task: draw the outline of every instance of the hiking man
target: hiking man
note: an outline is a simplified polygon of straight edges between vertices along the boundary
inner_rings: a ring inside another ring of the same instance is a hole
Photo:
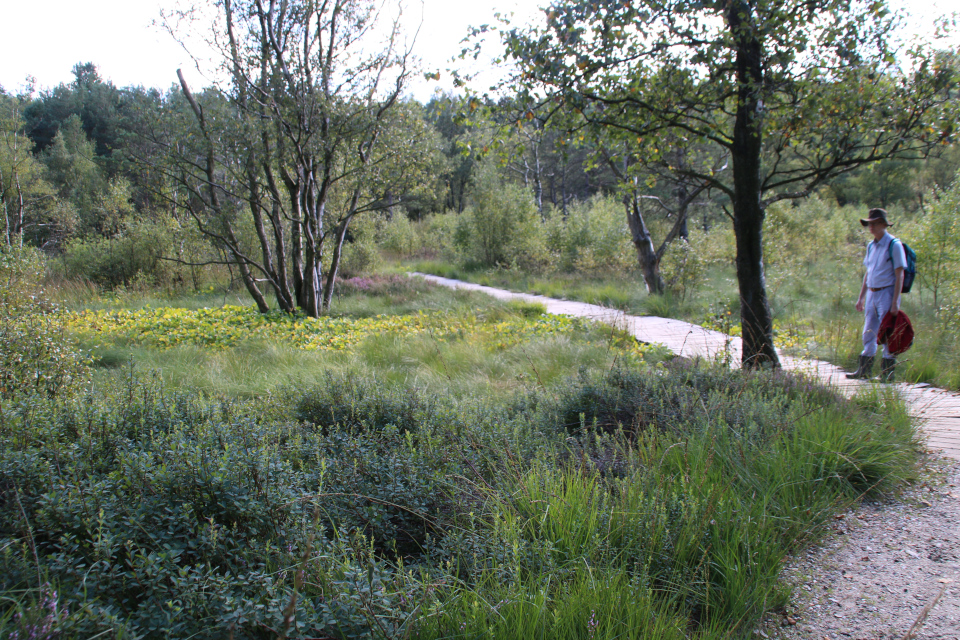
[[[874,238],[868,245],[863,262],[866,270],[859,296],[855,305],[857,310],[866,314],[862,336],[863,350],[859,357],[857,370],[845,377],[852,379],[865,379],[871,377],[877,346],[877,336],[882,320],[888,312],[895,317],[899,312],[906,260],[902,243],[897,241],[886,229],[891,226],[887,219],[887,212],[881,208],[869,209],[868,217],[860,220]],[[892,381],[896,360],[884,343],[881,367],[881,380]]]

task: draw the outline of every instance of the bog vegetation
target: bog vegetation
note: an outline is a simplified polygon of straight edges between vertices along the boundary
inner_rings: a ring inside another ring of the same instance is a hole
[[[375,637],[724,637],[733,629],[750,630],[762,614],[785,604],[788,592],[778,577],[785,557],[824,533],[836,512],[862,496],[893,490],[913,473],[914,431],[899,401],[879,390],[849,402],[805,379],[776,372],[741,373],[724,366],[675,361],[610,329],[546,317],[537,305],[496,305],[399,277],[377,277],[353,288],[352,315],[335,318],[260,317],[253,307],[130,309],[73,311],[36,330],[40,338],[63,345],[66,330],[94,352],[24,353],[21,361],[44,375],[69,371],[36,390],[5,388],[0,430],[2,479],[0,577],[5,602],[0,624],[8,637]],[[250,381],[241,393],[231,366],[206,393],[178,377],[227,355],[239,362],[266,358],[272,374]],[[386,298],[448,309],[412,315],[362,317]],[[276,362],[294,350],[299,374],[284,378]],[[160,367],[151,373],[130,360],[149,350]],[[6,322],[34,326],[25,314]]]
[[[779,5],[703,20],[690,12],[670,24],[704,25],[717,48],[778,34],[776,63],[789,69],[826,12],[870,27],[815,41],[824,61],[843,59],[844,79],[827,69],[763,88],[769,115],[755,131],[764,176],[804,173],[804,185],[763,186],[751,211],[730,181],[743,156],[725,136],[747,95],[731,98],[743,81],[708,72],[693,40],[669,31],[685,53],[668,64],[598,67],[594,55],[622,56],[638,45],[621,26],[590,35],[597,3],[558,3],[544,32],[503,31],[505,47],[524,69],[501,97],[437,95],[425,105],[404,95],[414,62],[396,38],[359,46],[375,13],[362,1],[340,1],[257,17],[256,2],[222,3],[210,35],[223,40],[231,76],[222,87],[191,87],[184,76],[171,92],[115,87],[89,62],[74,67],[75,81],[42,92],[0,93],[0,196],[5,216],[0,279],[0,638],[724,638],[750,635],[765,613],[782,611],[790,593],[780,574],[784,559],[820,538],[838,511],[862,498],[895,491],[914,474],[916,434],[897,396],[878,384],[851,400],[773,365],[737,372],[726,362],[687,362],[612,328],[431,286],[408,272],[419,271],[696,322],[735,335],[752,331],[758,353],[771,346],[849,366],[859,350],[862,317],[854,311],[866,236],[857,220],[872,205],[888,208],[895,233],[918,251],[919,280],[903,303],[918,332],[897,376],[960,390],[960,251],[957,247],[960,155],[954,142],[955,55],[916,47],[917,73],[907,77],[888,46],[884,3],[871,3],[869,16],[828,0],[792,13]],[[729,101],[699,105],[712,134],[681,136],[655,114],[597,106],[649,98],[653,106],[691,89],[701,97],[726,89]],[[738,246],[761,239],[764,318],[743,318],[745,267]],[[576,71],[534,55],[538,36],[568,48]],[[817,115],[798,123],[774,107],[796,98]],[[617,20],[660,21],[621,3],[607,8]],[[851,118],[865,96],[889,101]],[[908,119],[890,105],[923,100]]]

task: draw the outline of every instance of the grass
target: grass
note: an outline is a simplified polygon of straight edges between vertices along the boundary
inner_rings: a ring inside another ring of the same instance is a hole
[[[157,370],[164,381],[175,388],[189,388],[217,395],[253,397],[268,393],[281,386],[317,384],[329,371],[354,371],[377,376],[390,383],[411,383],[432,388],[441,386],[459,394],[525,388],[532,384],[547,384],[582,367],[610,368],[624,354],[609,333],[595,331],[582,336],[559,336],[536,339],[502,349],[478,348],[474,342],[440,342],[429,336],[407,337],[396,335],[373,336],[356,349],[341,352],[305,351],[270,342],[249,342],[228,350],[216,351],[195,346],[182,346],[163,351],[137,346],[110,346],[97,350],[99,368],[95,375],[97,381],[113,377],[118,368],[133,367],[141,371]],[[653,355],[653,362],[666,358],[665,354]]]
[[[724,331],[736,329],[739,324],[739,304],[734,275],[730,268],[713,268],[683,300],[669,293],[659,296],[646,295],[638,274],[585,275],[581,274],[528,274],[514,270],[472,270],[453,267],[437,262],[419,262],[411,265],[411,269],[514,290],[605,305],[630,313],[680,319]],[[791,353],[816,358],[853,370],[862,347],[861,336],[863,317],[854,307],[862,277],[859,265],[838,266],[835,262],[823,261],[800,266],[782,265],[769,268],[768,291],[778,337],[777,344]],[[903,295],[903,310],[910,316],[917,335],[913,347],[899,358],[897,380],[910,382],[925,382],[951,390],[960,390],[960,344],[957,318],[948,310],[936,310],[921,278],[910,293]]]
[[[96,385],[77,398],[33,398],[5,408],[0,427],[0,491],[15,498],[0,501],[0,635],[27,635],[50,620],[60,637],[586,638],[728,638],[748,635],[765,613],[786,603],[790,591],[779,578],[785,557],[818,540],[837,513],[863,497],[891,492],[913,478],[917,438],[901,400],[880,386],[847,401],[809,379],[780,372],[751,372],[665,359],[658,350],[636,351],[623,334],[601,326],[511,334],[511,327],[539,327],[543,306],[475,298],[404,278],[346,284],[337,322],[366,321],[383,309],[443,308],[454,332],[379,332],[340,350],[312,351],[264,338],[223,344],[211,326],[214,342],[154,349],[139,328],[99,347]]]
[[[818,268],[812,268],[801,278],[785,280],[774,298],[782,324],[804,337],[795,352],[827,361],[852,370],[856,368],[857,357],[862,349],[863,314],[855,310],[854,306],[861,282],[859,274],[853,268],[843,276],[833,273],[835,266],[823,265]],[[934,308],[931,295],[920,282],[915,283],[912,291],[902,296],[901,309],[910,316],[917,337],[910,350],[898,357],[897,381],[924,382],[952,390],[960,390],[960,343],[957,339],[957,318],[948,310]],[[820,283],[821,288],[814,293],[811,282]]]
[[[482,295],[432,286],[421,280],[402,276],[343,286],[348,294],[335,313],[315,321],[280,315],[263,319],[248,307],[196,311],[140,306],[106,312],[84,312],[73,315],[69,325],[81,336],[82,345],[93,352],[98,369],[95,378],[104,382],[120,367],[159,371],[164,381],[173,386],[232,396],[255,397],[285,385],[309,385],[323,379],[329,371],[374,372],[387,381],[449,386],[476,392],[494,387],[504,389],[547,384],[581,366],[608,368],[622,358],[644,357],[653,364],[669,355],[654,347],[642,347],[624,333],[602,326],[546,316],[543,305],[520,301],[498,302]],[[379,313],[392,308],[388,317]]]
[[[171,391],[133,374],[78,402],[33,407],[0,430],[0,462],[17,484],[21,502],[2,502],[1,536],[18,539],[33,522],[31,543],[8,547],[0,557],[0,591],[24,603],[44,599],[37,569],[58,595],[60,636],[276,637],[284,619],[303,637],[538,638],[727,638],[749,633],[764,613],[783,604],[790,593],[778,578],[785,556],[817,540],[837,512],[863,496],[891,491],[911,477],[916,445],[909,419],[896,397],[876,390],[850,403],[802,378],[675,363],[653,368],[593,366],[579,358],[580,372],[518,387],[492,384],[476,389],[440,374],[430,381],[382,374],[398,363],[393,355],[369,370],[344,368],[313,384],[300,382],[247,402]],[[24,618],[19,618],[0,610],[0,632],[22,631]],[[171,615],[169,602],[185,604]]]
[[[663,317],[699,317],[702,304],[694,297],[686,301],[672,295],[648,296],[640,272],[620,273],[596,273],[592,274],[566,273],[533,274],[513,269],[490,269],[458,267],[437,261],[417,261],[409,265],[409,270],[500,288],[567,300],[575,300],[604,306],[639,315],[657,315]],[[704,282],[720,284],[724,277],[723,271],[719,270],[714,274],[709,275]]]

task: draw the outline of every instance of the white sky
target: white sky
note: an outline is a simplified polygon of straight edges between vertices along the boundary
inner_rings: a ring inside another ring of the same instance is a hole
[[[14,0],[3,7],[4,27],[0,40],[0,86],[15,93],[23,86],[28,75],[35,78],[39,89],[47,89],[72,80],[71,70],[77,62],[93,62],[99,69],[100,75],[120,87],[136,85],[166,89],[176,82],[176,68],[183,67],[193,85],[205,85],[186,53],[164,31],[150,24],[159,17],[160,8],[175,6],[176,0],[35,0]],[[445,71],[450,65],[449,59],[459,52],[468,27],[494,22],[494,12],[515,13],[514,22],[526,22],[539,16],[537,6],[547,4],[550,0],[424,0],[424,17],[415,52],[423,59],[425,69]],[[915,22],[917,31],[925,30],[935,16],[960,11],[960,0],[891,0],[892,4],[918,15]],[[438,83],[420,83],[413,91],[420,100],[427,100]],[[406,14],[409,19],[420,11],[417,0],[407,0],[410,6]],[[444,73],[439,86],[449,90],[449,75]]]

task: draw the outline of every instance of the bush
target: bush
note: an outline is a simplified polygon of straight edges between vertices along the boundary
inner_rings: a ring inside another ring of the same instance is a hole
[[[0,399],[17,400],[33,395],[38,395],[50,398],[60,395],[68,395],[81,389],[90,378],[89,360],[65,335],[62,320],[57,307],[46,300],[39,284],[43,276],[43,260],[39,253],[30,249],[0,251]]]
[[[559,257],[555,268],[566,271],[577,271],[586,273],[625,270],[635,267],[636,259],[627,227],[623,204],[612,197],[602,197],[598,196],[585,202],[577,202],[570,205],[564,217],[554,210],[546,226],[546,243],[550,252]]]
[[[64,253],[60,260],[63,277],[86,279],[104,288],[113,289],[118,287],[133,288],[140,286],[170,286],[178,277],[172,263],[160,259],[173,255],[173,237],[171,231],[162,223],[145,221],[126,225],[121,233],[113,237],[94,236],[71,240],[65,244]]]
[[[380,376],[332,375],[311,389],[291,388],[251,403],[166,392],[154,380],[133,378],[72,403],[42,403],[0,424],[0,633],[30,631],[50,622],[60,637],[318,637],[359,638],[479,636],[494,628],[500,637],[627,637],[723,637],[752,630],[763,612],[785,601],[779,575],[785,554],[816,538],[837,510],[863,494],[888,489],[911,471],[913,432],[904,409],[893,395],[865,396],[850,404],[804,378],[769,371],[749,374],[680,361],[653,371],[619,369],[604,375],[589,373],[520,394],[457,398],[447,390],[385,385]]]
[[[915,232],[915,239],[912,244],[918,255],[918,275],[925,288],[932,292],[934,308],[939,314],[942,306],[952,304],[958,300],[957,294],[960,293],[960,252],[956,240],[960,231],[960,222],[957,218],[957,213],[960,208],[960,179],[955,179],[951,187],[945,191],[933,190],[930,204],[917,221]]]
[[[471,206],[460,215],[455,234],[455,245],[467,261],[490,267],[520,267],[536,269],[546,262],[547,256],[542,234],[541,221],[531,192],[522,186],[504,182],[496,173],[493,166],[487,166],[481,171],[473,194]]]
[[[0,429],[0,594],[34,593],[49,600],[49,586],[37,581],[48,575],[60,610],[70,612],[55,630],[59,637],[89,637],[110,632],[127,637],[276,638],[284,627],[296,631],[296,637],[369,637],[376,623],[367,613],[372,609],[402,621],[414,605],[390,607],[392,583],[407,578],[373,566],[380,562],[367,541],[374,541],[378,554],[397,553],[408,540],[423,541],[442,495],[433,479],[445,467],[410,451],[396,431],[352,438],[339,431],[324,437],[311,428],[283,421],[258,421],[248,405],[168,393],[149,380],[136,380],[71,404],[47,404],[9,420]],[[12,616],[10,598],[0,604],[0,632]]]
[[[353,219],[349,228],[348,239],[344,243],[339,273],[342,277],[349,278],[377,271],[383,262],[376,241],[376,221],[374,217],[361,215]],[[332,255],[332,250],[327,253],[328,257]]]
[[[407,216],[396,212],[391,219],[382,224],[377,234],[377,241],[380,247],[389,254],[401,258],[408,258],[420,255],[422,248],[422,239],[418,231],[420,225],[411,222]]]
[[[707,266],[701,255],[694,247],[690,241],[678,238],[669,245],[660,263],[661,273],[668,291],[679,298],[681,302],[686,298],[688,294],[693,294],[703,283],[705,270]]]

